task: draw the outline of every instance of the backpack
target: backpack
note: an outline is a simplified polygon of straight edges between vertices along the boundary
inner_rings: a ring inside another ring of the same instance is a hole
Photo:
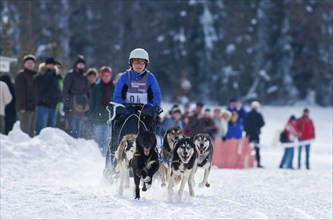
[[[287,133],[286,129],[285,129],[280,133],[279,140],[281,143],[287,143],[288,142]]]

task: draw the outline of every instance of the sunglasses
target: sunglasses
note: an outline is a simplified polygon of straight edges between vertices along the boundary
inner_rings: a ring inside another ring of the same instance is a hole
[[[133,59],[132,64],[136,65],[137,64],[143,65],[147,62],[144,60],[134,60]]]

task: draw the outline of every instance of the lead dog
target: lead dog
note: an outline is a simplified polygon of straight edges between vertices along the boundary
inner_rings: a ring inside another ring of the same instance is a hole
[[[124,136],[119,144],[117,151],[115,153],[115,157],[117,162],[116,165],[115,170],[116,172],[120,172],[120,177],[119,194],[122,195],[124,187],[124,182],[127,189],[129,186],[129,170],[134,153],[136,149],[136,135],[132,134],[129,134]]]
[[[178,141],[175,146],[173,153],[173,158],[171,166],[171,172],[168,185],[168,194],[170,199],[173,193],[173,189],[174,185],[179,183],[181,180],[181,185],[178,192],[180,202],[182,199],[184,188],[187,181],[188,183],[190,196],[194,196],[193,183],[193,174],[194,176],[193,169],[197,162],[197,152],[194,145],[193,141],[189,138],[183,138]]]
[[[183,132],[182,131],[180,127],[173,127],[169,129],[168,129],[165,134],[163,140],[163,145],[161,150],[161,154],[163,162],[162,163],[160,167],[160,169],[162,184],[161,186],[165,186],[167,181],[169,180],[170,173],[171,169],[170,170],[172,158],[175,142],[176,142],[182,138],[184,138]]]
[[[155,134],[149,131],[140,131],[136,138],[136,150],[131,164],[133,169],[134,178],[135,186],[135,199],[140,199],[140,188],[139,188],[141,177],[144,183],[141,191],[145,191],[151,187],[153,175],[157,172],[159,168],[158,153],[156,145],[157,145],[157,142]]]
[[[200,133],[196,135],[195,135],[193,139],[198,153],[198,157],[197,164],[194,169],[194,175],[196,172],[198,167],[200,167],[204,169],[204,177],[201,183],[199,183],[199,187],[210,187],[210,185],[208,182],[208,177],[212,166],[213,148],[211,137],[210,138],[209,134]]]

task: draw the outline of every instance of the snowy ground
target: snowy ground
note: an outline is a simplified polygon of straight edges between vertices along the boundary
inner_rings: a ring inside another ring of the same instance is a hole
[[[282,148],[272,144],[277,130],[281,129],[291,114],[300,115],[303,109],[299,107],[264,107],[262,111],[266,121],[266,125],[262,133],[262,156],[265,169],[235,170],[225,170],[213,169],[210,176],[211,188],[202,189],[195,186],[196,197],[190,197],[186,188],[183,202],[168,202],[166,189],[160,187],[160,180],[155,180],[151,189],[144,193],[140,201],[134,199],[132,181],[130,188],[125,190],[123,196],[119,196],[117,192],[117,185],[109,185],[102,182],[102,172],[104,161],[93,141],[75,140],[60,130],[48,128],[43,130],[40,135],[31,139],[16,128],[7,136],[1,135],[1,196],[0,219],[132,219],[266,219],[332,219],[332,122],[332,108],[324,108],[314,107],[309,109],[317,130],[317,140],[312,144],[311,155],[311,170],[281,170],[277,168],[282,155]],[[196,177],[197,183],[201,180],[203,173],[201,170]]]

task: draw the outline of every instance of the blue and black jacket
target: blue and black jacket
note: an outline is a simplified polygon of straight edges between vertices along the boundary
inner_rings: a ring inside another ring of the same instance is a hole
[[[148,74],[147,79],[148,104],[155,107],[160,106],[161,102],[161,93],[159,85],[155,77],[151,72],[147,70],[141,74],[140,74],[135,71],[131,69],[131,70],[124,72],[119,79],[116,85],[113,97],[113,101],[117,103],[124,104],[125,104],[126,94],[128,90],[129,86],[129,81],[128,72],[131,76],[131,79],[135,81],[140,80],[144,77],[145,74]]]

